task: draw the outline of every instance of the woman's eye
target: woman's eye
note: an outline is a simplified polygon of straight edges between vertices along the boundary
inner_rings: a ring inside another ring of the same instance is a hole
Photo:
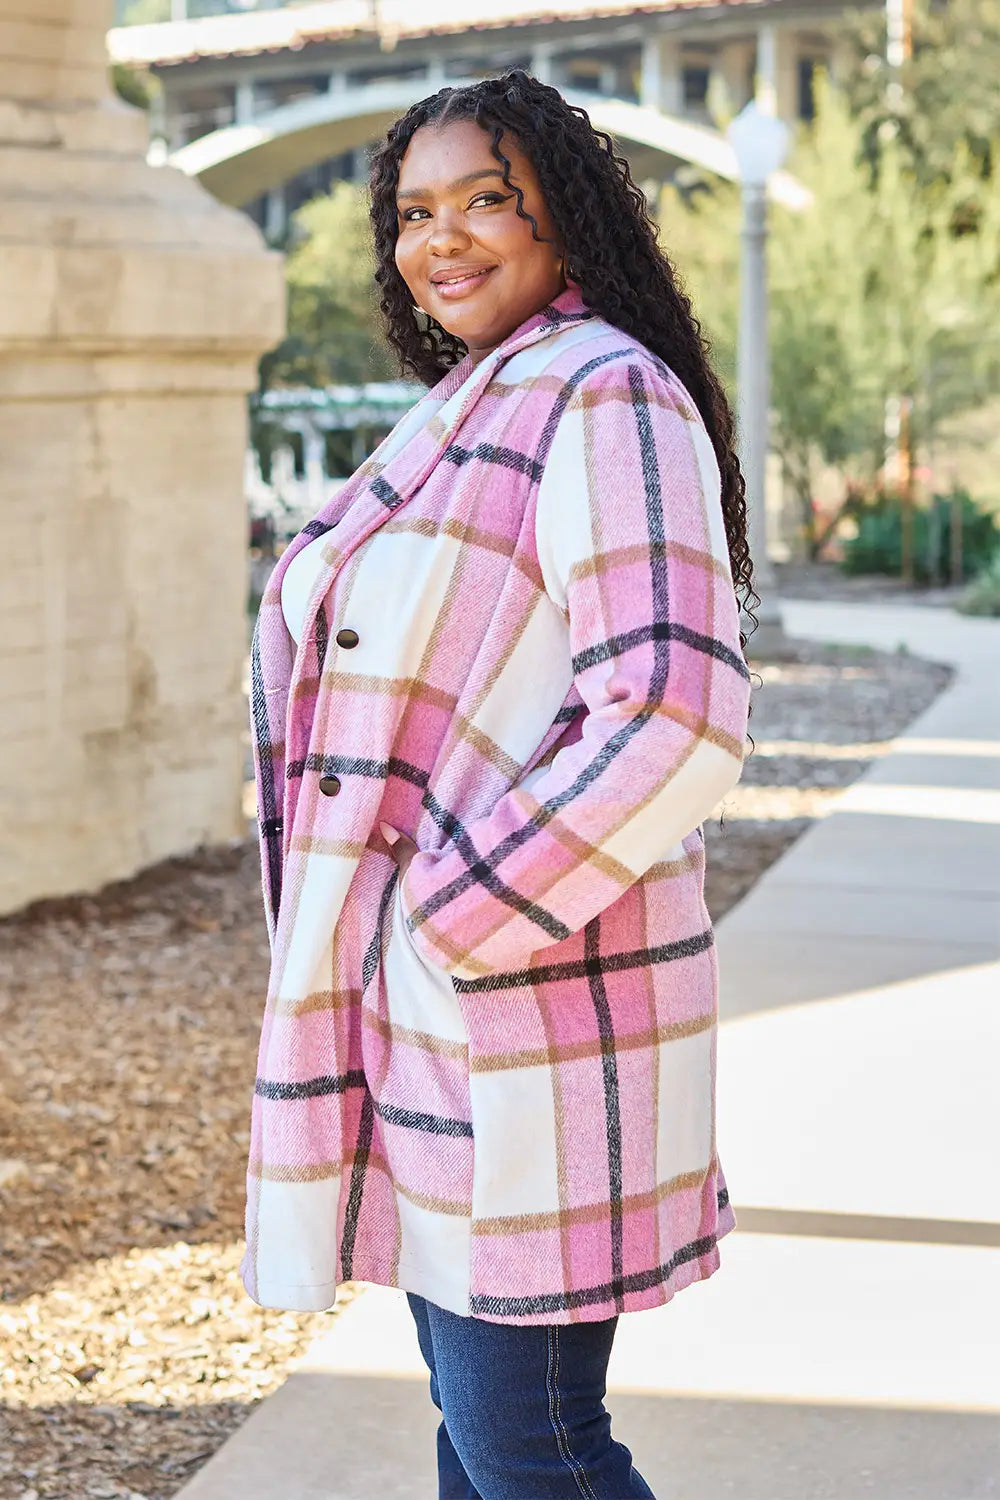
[[[484,192],[475,196],[469,203],[469,208],[496,206],[506,201],[513,194],[502,194],[498,192]],[[404,223],[420,222],[431,217],[429,211],[422,207],[416,206],[401,212],[401,218]]]

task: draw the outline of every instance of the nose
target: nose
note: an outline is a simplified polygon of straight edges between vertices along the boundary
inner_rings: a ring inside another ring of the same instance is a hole
[[[435,255],[444,257],[451,256],[466,251],[471,243],[471,238],[465,226],[463,215],[449,208],[441,208],[436,216],[433,229],[427,240],[428,249]]]

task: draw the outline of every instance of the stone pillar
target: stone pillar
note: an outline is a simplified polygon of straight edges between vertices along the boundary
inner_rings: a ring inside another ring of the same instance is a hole
[[[725,111],[728,116],[735,116],[751,98],[753,78],[754,45],[752,41],[736,41],[726,43],[720,47],[713,61],[710,97],[720,94],[725,103]]]
[[[240,126],[252,124],[256,113],[254,93],[255,83],[252,75],[247,75],[238,79],[235,92],[234,123]]]
[[[277,244],[284,238],[288,225],[288,216],[286,199],[285,184],[281,183],[268,190],[265,196],[264,225],[264,234],[269,244]]]
[[[4,583],[0,595],[0,741],[0,911],[39,897],[98,887],[165,856],[240,834],[244,714],[240,680],[246,648],[246,524],[242,490],[246,392],[254,383],[257,357],[283,333],[281,259],[268,253],[251,222],[172,169],[146,165],[146,120],[110,94],[104,46],[112,0],[0,0],[0,478]]]
[[[556,83],[555,71],[553,59],[553,48],[551,44],[539,43],[532,49],[528,71],[540,82],[551,85]]]
[[[756,92],[758,99],[781,118],[794,121],[798,114],[798,75],[799,42],[797,32],[788,27],[769,22],[761,25],[757,33]]]
[[[326,500],[325,442],[324,433],[308,422],[303,431],[303,452],[306,489],[309,504],[314,511],[318,511]]]
[[[675,117],[684,113],[683,84],[680,45],[673,37],[653,33],[645,37],[642,44],[640,74],[640,105]]]
[[[833,39],[829,49],[827,60],[825,65],[829,73],[832,83],[839,86],[844,83],[851,70],[853,62],[853,56],[851,44],[847,38],[838,32]]]

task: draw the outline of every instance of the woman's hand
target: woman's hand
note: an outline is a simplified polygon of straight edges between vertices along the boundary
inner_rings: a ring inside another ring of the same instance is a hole
[[[379,828],[392,856],[398,867],[401,879],[405,873],[411,860],[418,851],[416,843],[408,836],[400,832],[384,822],[380,821]]]

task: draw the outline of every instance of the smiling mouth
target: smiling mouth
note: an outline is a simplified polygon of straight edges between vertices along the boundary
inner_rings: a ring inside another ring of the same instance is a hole
[[[432,278],[431,283],[438,295],[447,299],[458,298],[476,290],[480,287],[495,268],[496,267],[469,268],[451,273],[437,273],[440,279]]]

